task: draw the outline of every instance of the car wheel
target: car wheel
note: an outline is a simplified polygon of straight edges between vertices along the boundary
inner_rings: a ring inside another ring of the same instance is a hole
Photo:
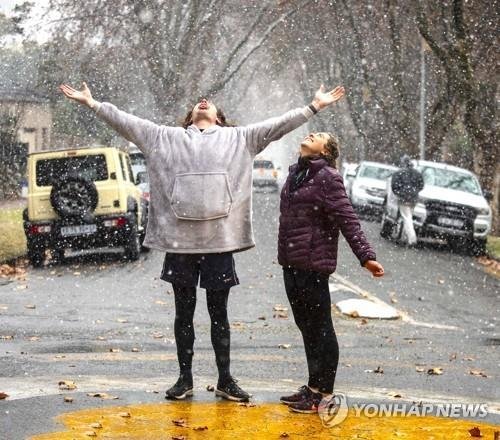
[[[50,198],[51,204],[55,211],[62,217],[82,217],[94,211],[98,203],[98,193],[94,182],[80,176],[65,175],[53,182]]]
[[[44,262],[45,258],[45,249],[34,245],[28,244],[28,251],[27,255],[30,263],[33,267],[37,268],[42,266]]]
[[[141,249],[141,244],[140,235],[137,228],[137,223],[135,218],[131,218],[129,225],[129,232],[127,236],[127,241],[124,246],[125,249],[124,256],[127,260],[131,261],[135,261],[139,258]]]
[[[464,248],[465,248],[467,253],[472,256],[481,256],[486,254],[486,240],[484,239],[470,239],[466,241]]]
[[[391,238],[393,230],[393,224],[387,220],[385,212],[382,216],[381,225],[380,235],[382,238],[389,239]]]

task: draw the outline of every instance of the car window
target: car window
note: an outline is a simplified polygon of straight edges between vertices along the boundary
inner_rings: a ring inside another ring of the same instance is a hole
[[[91,155],[49,159],[41,159],[36,161],[36,184],[39,186],[51,186],[54,179],[73,175],[85,178],[92,181],[100,181],[108,179],[108,171],[105,157],[102,153],[98,155]]]
[[[394,170],[380,167],[372,166],[368,166],[364,165],[361,169],[359,173],[359,177],[373,178],[379,180],[385,180],[389,178],[393,174]]]
[[[144,155],[141,153],[129,153],[129,155],[132,165],[146,165],[146,161]]]
[[[135,180],[131,164],[130,158],[129,156],[125,156],[126,164],[129,176],[130,181],[135,184]]]
[[[123,178],[126,182],[128,179],[127,174],[125,170],[125,166],[123,154],[120,153],[119,155],[120,159],[120,164]]]
[[[269,161],[261,160],[258,160],[254,161],[254,169],[260,168],[269,169],[274,169],[274,167],[273,162]]]
[[[457,172],[458,171],[428,167],[424,167],[422,170],[422,174],[425,184],[467,192],[477,195],[481,195],[481,192],[479,184],[475,178],[469,174]]]

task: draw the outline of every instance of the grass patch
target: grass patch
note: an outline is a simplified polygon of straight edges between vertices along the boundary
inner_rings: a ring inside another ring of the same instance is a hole
[[[26,254],[26,239],[23,227],[22,213],[23,209],[21,208],[15,209],[0,209],[0,263]]]
[[[488,236],[487,241],[487,252],[489,256],[497,260],[500,260],[500,237]]]

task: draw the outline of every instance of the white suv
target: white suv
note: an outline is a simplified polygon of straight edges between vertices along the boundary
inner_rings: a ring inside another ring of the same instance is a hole
[[[490,197],[489,193],[483,194],[477,177],[471,172],[465,169],[442,163],[426,161],[413,161],[414,165],[422,174],[425,186],[419,194],[419,200],[415,207],[413,215],[413,222],[418,237],[435,237],[445,239],[451,244],[462,248],[474,254],[483,254],[485,250],[487,236],[491,229],[492,213],[487,201]],[[398,210],[398,200],[391,190],[390,180],[387,186],[388,193],[382,220],[381,235],[386,238],[399,238],[401,231],[401,222]]]
[[[383,210],[384,201],[386,197],[386,182],[398,168],[394,166],[382,163],[366,161],[361,161],[357,169],[355,177],[350,185],[350,190],[349,195],[353,206],[358,213],[366,213],[380,215]]]

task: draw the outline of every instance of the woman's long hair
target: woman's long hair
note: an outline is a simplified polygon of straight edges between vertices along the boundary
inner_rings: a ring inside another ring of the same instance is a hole
[[[326,148],[327,152],[320,155],[329,163],[327,164],[331,167],[336,168],[336,162],[339,156],[339,141],[332,133],[328,132],[329,139],[326,144]]]

